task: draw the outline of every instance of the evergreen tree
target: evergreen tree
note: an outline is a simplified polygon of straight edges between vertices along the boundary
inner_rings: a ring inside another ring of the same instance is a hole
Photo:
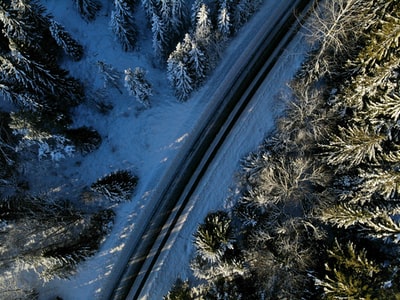
[[[196,86],[199,86],[205,78],[207,72],[209,67],[207,62],[207,58],[203,51],[199,48],[196,42],[192,41],[191,46],[191,48],[188,53],[188,59],[190,72],[192,76],[194,82]]]
[[[338,165],[347,168],[359,165],[367,160],[368,161],[373,162],[377,160],[379,154],[382,150],[382,144],[385,140],[386,136],[382,134],[378,134],[372,131],[371,129],[364,125],[365,126],[352,126],[348,128],[339,128],[339,134],[332,136],[330,144],[325,147],[329,150],[327,161],[329,164]]]
[[[115,215],[110,211],[102,211],[92,215],[86,214],[76,209],[67,201],[58,200],[53,202],[48,199],[36,198],[24,195],[18,195],[0,200],[0,219],[6,221],[9,226],[2,228],[4,234],[0,235],[2,255],[0,261],[1,268],[9,267],[17,264],[27,269],[31,269],[38,273],[43,279],[47,280],[57,277],[65,278],[74,273],[77,263],[94,254],[98,248],[105,234],[109,232],[109,227]]]
[[[130,200],[132,196],[138,181],[137,177],[128,171],[124,171],[120,170],[112,173],[101,178],[91,185],[91,189],[105,197],[108,200],[112,202],[117,202]]]
[[[121,77],[121,74],[113,67],[111,65],[101,61],[97,61],[97,64],[99,72],[103,77],[104,79],[104,86],[110,85],[114,87],[122,94],[122,92],[119,86],[121,86],[119,82]]]
[[[171,59],[172,60],[168,60],[168,78],[172,86],[175,90],[175,94],[179,101],[185,101],[189,96],[193,90],[193,83],[189,73],[188,67],[184,63],[179,61],[177,62]]]
[[[203,224],[199,226],[195,234],[195,244],[197,248],[197,252],[200,257],[212,263],[218,262],[224,255],[228,249],[233,249],[233,245],[234,241],[230,217],[226,213],[222,211],[208,214]]]
[[[192,28],[195,28],[197,23],[197,17],[199,12],[202,5],[204,5],[204,0],[195,0],[192,5],[191,10],[191,24]]]
[[[44,65],[53,66],[56,64],[56,54],[57,46],[55,41],[52,37],[49,28],[50,24],[50,20],[49,16],[45,15],[45,9],[37,1],[23,0],[15,0],[17,1],[4,2],[0,3],[0,20],[3,24],[3,35],[9,39],[8,46],[10,50],[19,52]]]
[[[333,249],[328,251],[329,257],[329,262],[325,265],[326,271],[326,275],[324,279],[317,279],[316,284],[324,289],[324,298],[329,299],[388,299],[389,293],[383,289],[383,283],[381,275],[382,272],[378,264],[368,258],[365,250],[358,251],[350,241],[345,245],[341,245],[337,240]]]
[[[127,0],[115,0],[114,4],[115,8],[111,14],[111,20],[110,24],[113,31],[116,35],[117,39],[121,42],[124,51],[128,51],[133,50],[136,42],[136,35],[137,35],[133,17],[132,8]]]
[[[177,280],[173,287],[168,293],[168,294],[163,297],[163,300],[177,300],[192,299],[192,292],[191,294],[189,283],[186,281]]]
[[[170,55],[167,63],[173,61],[178,62],[182,62],[183,64],[187,64],[190,77],[193,83],[193,87],[199,86],[205,77],[209,67],[206,56],[195,41],[191,37],[187,32],[182,42],[177,44],[176,48]]]
[[[174,32],[179,36],[187,26],[187,10],[186,5],[184,0],[172,0],[172,7],[171,18],[172,16],[171,22],[173,32]]]
[[[60,115],[44,115],[40,112],[20,111],[15,113],[11,113],[11,120],[9,125],[12,130],[14,135],[18,136],[20,140],[18,145],[15,149],[15,151],[19,152],[25,149],[34,149],[37,151],[39,159],[50,157],[54,160],[57,161],[67,156],[71,156],[75,149],[71,141],[66,138],[63,131],[69,123],[71,121]]]
[[[132,95],[141,103],[146,107],[150,106],[149,98],[152,94],[152,90],[151,86],[145,78],[145,71],[141,68],[137,67],[133,72],[130,68],[125,71],[125,86],[127,89],[129,94]]]
[[[202,4],[196,16],[195,38],[195,39],[202,47],[207,48],[212,41],[212,27],[211,20],[209,16],[210,11],[209,10],[208,6],[206,4]]]
[[[228,8],[228,2],[229,1],[225,0],[221,3],[221,5],[218,12],[218,29],[223,39],[227,39],[231,34],[231,26],[232,28],[230,12]]]
[[[83,54],[83,47],[74,39],[72,37],[65,29],[62,25],[53,20],[51,20],[50,29],[50,31],[53,37],[59,46],[62,47],[66,54],[73,58],[74,60],[78,61],[82,58]]]
[[[95,19],[98,12],[101,8],[102,7],[101,3],[97,0],[73,0],[78,11],[82,18],[87,21],[92,21]]]
[[[153,36],[153,49],[156,57],[162,59],[167,55],[169,42],[169,38],[167,30],[167,27],[164,20],[156,13],[153,13],[153,14],[151,18],[151,25]]]
[[[153,14],[157,13],[159,9],[159,1],[155,0],[141,0],[141,4],[145,12],[147,17],[151,24],[151,22]]]
[[[34,1],[18,0],[6,4],[6,2],[1,3],[0,19],[4,24],[4,34],[8,39],[9,52],[5,52],[1,57],[0,75],[3,93],[15,102],[22,104],[25,108],[50,110],[59,109],[65,112],[69,107],[80,103],[83,99],[83,92],[82,87],[78,81],[68,76],[68,72],[58,67],[56,60],[58,51],[56,42],[50,33],[50,18],[44,14],[44,9]],[[62,105],[58,102],[60,98],[64,99]]]
[[[183,33],[186,26],[186,9],[185,2],[181,0],[163,0],[158,2],[159,5],[153,4],[151,20],[153,36],[153,43],[156,56],[164,60],[172,50],[179,39],[181,39]]]

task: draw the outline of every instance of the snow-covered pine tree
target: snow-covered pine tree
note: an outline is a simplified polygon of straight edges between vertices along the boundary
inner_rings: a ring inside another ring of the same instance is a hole
[[[223,1],[220,6],[218,13],[218,30],[222,37],[222,39],[226,40],[231,34],[232,27],[231,18],[231,14],[228,5],[228,0],[223,0]]]
[[[177,34],[181,34],[182,30],[186,27],[188,22],[187,19],[187,8],[184,0],[172,0],[172,20],[171,18],[172,27],[173,31],[177,33]]]
[[[137,177],[130,172],[125,170],[119,170],[103,177],[99,179],[91,185],[91,189],[105,197],[108,200],[112,202],[118,202],[130,200],[132,196],[138,181],[138,177]]]
[[[384,288],[384,275],[379,264],[370,259],[364,249],[359,250],[350,242],[344,245],[341,244],[336,240],[332,250],[328,250],[329,259],[325,266],[326,274],[324,278],[316,279],[316,285],[322,288],[325,297],[329,299],[387,299],[389,291]]]
[[[173,59],[169,59],[167,69],[168,74],[168,78],[171,84],[175,91],[176,98],[180,101],[185,101],[189,96],[193,90],[193,83],[189,73],[188,67],[181,61],[177,61]]]
[[[37,112],[25,111],[18,111],[10,114],[11,119],[9,125],[12,130],[14,135],[19,137],[19,143],[17,147],[15,147],[15,151],[19,152],[25,149],[34,149],[37,153],[39,159],[50,157],[52,160],[57,161],[68,156],[72,156],[75,149],[73,143],[67,138],[62,133],[69,121],[63,114],[58,115],[46,114],[41,111]]]
[[[192,75],[194,83],[195,86],[199,86],[203,81],[205,77],[208,70],[209,66],[207,62],[207,58],[203,51],[200,49],[195,41],[192,41],[191,46],[191,48],[188,53],[189,61],[189,65],[190,71]]]
[[[0,57],[0,77],[5,78],[12,88],[19,87],[19,92],[22,96],[26,93],[32,93],[38,97],[33,98],[39,100],[38,106],[45,106],[47,110],[56,109],[60,109],[60,111],[67,111],[69,107],[74,106],[82,102],[83,98],[83,89],[81,84],[76,80],[68,76],[68,72],[55,66],[47,66],[33,60],[28,56],[14,49],[9,55],[4,55]],[[58,100],[63,99],[62,103]]]
[[[197,20],[197,16],[199,12],[201,7],[204,3],[204,0],[195,0],[192,5],[191,10],[191,26],[192,28],[196,28]]]
[[[78,236],[72,239],[74,241],[68,241],[59,245],[44,248],[41,253],[41,257],[36,258],[37,262],[34,261],[33,264],[39,264],[39,268],[43,265],[46,267],[39,276],[46,281],[58,278],[67,279],[74,274],[78,264],[95,254],[105,236],[110,232],[114,220],[115,214],[112,210],[101,210],[89,216],[83,216],[86,224],[81,229]]]
[[[101,4],[102,3],[97,0],[73,0],[78,11],[82,18],[87,21],[93,21],[96,17],[97,14],[100,10],[102,6]]]
[[[170,21],[171,23],[172,15],[172,0],[160,0],[160,6],[159,15],[165,23],[169,25]]]
[[[66,54],[72,58],[76,61],[78,61],[82,58],[83,54],[83,49],[82,45],[77,42],[65,29],[63,26],[54,20],[51,20],[50,27],[50,31],[53,37],[59,46],[62,47]]]
[[[111,13],[111,18],[110,25],[112,30],[115,34],[122,46],[124,51],[130,51],[134,49],[136,41],[137,31],[135,27],[133,14],[132,7],[127,0],[114,0],[114,4],[115,8]]]
[[[155,0],[141,0],[141,4],[145,12],[150,24],[151,24],[151,21],[153,14],[158,12],[159,10],[159,1]]]
[[[151,20],[151,25],[153,36],[153,49],[156,57],[162,60],[167,55],[169,40],[167,29],[165,22],[157,13],[153,13]]]
[[[104,237],[108,233],[115,214],[110,210],[105,210],[92,214],[85,213],[75,208],[70,202],[59,199],[49,199],[29,196],[24,194],[18,194],[11,197],[0,199],[0,219],[6,221],[9,226],[3,227],[0,239],[2,254],[0,258],[0,265],[9,267],[18,265],[36,272],[41,277],[47,280],[56,277],[66,277],[74,273],[78,262],[95,253]]]
[[[193,299],[194,295],[191,293],[190,286],[188,281],[183,281],[179,279],[175,282],[175,283],[171,289],[163,298],[163,300],[174,300]]]
[[[25,0],[7,1],[0,2],[0,20],[3,25],[3,34],[8,40],[8,46],[11,51],[15,50],[29,56],[31,60],[34,60],[48,66],[52,66],[56,65],[56,59],[57,45],[55,41],[52,37],[49,29],[50,23],[50,17],[45,14],[45,8],[36,1]]]
[[[346,128],[340,127],[338,134],[332,136],[329,145],[325,146],[328,151],[326,156],[327,163],[333,165],[339,165],[344,168],[350,168],[366,162],[373,162],[377,160],[379,154],[382,150],[382,144],[387,138],[384,134],[376,133],[374,129],[364,124],[365,125],[353,125]]]
[[[176,44],[182,37],[184,30],[187,25],[187,18],[185,1],[179,0],[164,0],[158,1],[152,0],[154,1],[142,1],[142,4],[145,8],[147,12],[151,25],[153,36],[153,47],[156,58],[160,58],[163,63],[167,56],[172,51]]]
[[[125,86],[127,89],[129,94],[132,95],[141,103],[146,107],[150,106],[149,96],[153,95],[152,94],[152,88],[150,83],[146,80],[145,75],[146,72],[141,68],[137,67],[132,71],[130,68],[125,70]]]
[[[236,33],[249,19],[257,10],[260,6],[262,2],[262,0],[238,0],[236,4],[232,5],[232,16],[231,21],[233,24],[233,28]]]
[[[102,61],[97,61],[96,65],[97,64],[99,72],[103,77],[104,79],[104,86],[110,85],[114,87],[122,94],[122,90],[120,88],[120,84],[121,74],[112,66]]]
[[[209,16],[210,12],[208,7],[207,5],[203,3],[200,7],[198,12],[196,16],[195,39],[203,48],[207,48],[208,47],[212,40],[212,25],[211,20]]]
[[[234,238],[231,224],[231,220],[226,212],[220,211],[208,214],[203,224],[199,226],[195,234],[195,244],[197,248],[197,252],[200,257],[212,263],[215,263],[221,260],[227,250],[233,248]]]

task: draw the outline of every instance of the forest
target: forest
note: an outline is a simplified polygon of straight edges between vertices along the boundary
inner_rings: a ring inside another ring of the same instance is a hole
[[[40,281],[45,283],[56,278],[68,278],[76,274],[79,263],[95,255],[112,230],[116,214],[115,208],[119,203],[131,200],[140,178],[129,170],[122,169],[107,174],[79,191],[77,196],[68,197],[64,194],[50,193],[36,193],[26,172],[32,161],[45,165],[46,161],[54,163],[76,156],[84,157],[95,151],[101,146],[104,137],[93,127],[73,125],[75,108],[86,106],[100,114],[107,115],[113,108],[112,102],[104,91],[96,91],[87,83],[71,75],[62,62],[80,62],[85,55],[85,41],[79,40],[63,26],[62,22],[47,12],[44,1],[26,0],[0,0],[0,90],[1,94],[0,117],[0,299],[39,299],[39,291],[33,287],[19,284],[15,278],[20,274],[35,273]],[[234,0],[196,1],[170,0],[114,0],[109,11],[109,29],[124,52],[140,52],[141,26],[147,26],[152,35],[153,60],[158,63],[175,95],[178,102],[187,101],[193,92],[206,82],[207,77],[217,65],[222,53],[229,41],[258,8],[262,1]],[[132,97],[146,109],[150,109],[152,105],[150,100],[157,87],[148,80],[147,71],[141,67],[126,68],[122,74],[109,63],[99,60],[95,65],[107,89],[115,89]],[[94,22],[105,8],[105,2],[100,0],[72,0],[74,11],[87,23]],[[148,24],[139,24],[135,19],[135,13],[144,11]]]
[[[179,279],[163,299],[400,299],[399,273],[400,209],[400,96],[399,82],[400,2],[395,0],[335,0],[321,2],[315,5],[308,21],[303,28],[312,48],[297,75],[290,83],[292,93],[283,116],[276,120],[276,128],[255,151],[242,159],[240,175],[237,184],[241,192],[230,209],[210,212],[194,233],[193,240],[196,250],[190,265],[193,275],[190,279]]]

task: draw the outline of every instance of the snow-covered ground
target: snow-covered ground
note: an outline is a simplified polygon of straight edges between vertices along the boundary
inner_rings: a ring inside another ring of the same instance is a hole
[[[85,56],[80,62],[73,62],[66,59],[63,63],[73,76],[80,78],[90,87],[101,89],[104,83],[97,69],[96,62],[100,60],[110,64],[122,74],[125,69],[139,66],[148,71],[147,78],[153,86],[154,94],[151,98],[152,108],[146,109],[124,90],[122,75],[121,80],[122,95],[116,88],[107,88],[108,99],[115,107],[105,116],[88,107],[80,107],[76,112],[76,125],[92,126],[102,134],[103,142],[100,148],[87,156],[70,158],[56,163],[42,163],[38,169],[26,168],[27,176],[32,171],[32,188],[38,192],[50,193],[54,191],[74,197],[86,186],[103,176],[119,169],[130,170],[139,176],[140,180],[132,201],[113,207],[117,214],[112,232],[103,243],[98,254],[81,264],[76,275],[67,280],[54,280],[40,287],[40,299],[46,300],[61,296],[64,300],[103,299],[106,289],[114,280],[115,268],[120,257],[127,249],[128,236],[141,226],[141,221],[146,219],[152,204],[147,201],[165,172],[199,120],[201,113],[207,105],[207,84],[185,103],[179,103],[175,98],[167,82],[165,71],[158,68],[153,59],[151,44],[151,33],[145,22],[143,10],[138,7],[136,16],[137,24],[141,24],[139,32],[139,51],[123,52],[120,45],[115,40],[108,26],[113,2],[105,1],[99,16],[91,24],[82,20],[73,6],[73,1],[41,0],[48,10],[85,48]],[[247,153],[257,148],[268,131],[272,129],[274,118],[282,112],[283,104],[278,95],[287,92],[285,84],[293,75],[302,60],[306,48],[303,39],[299,38],[294,41],[271,73],[224,146],[223,152],[219,154],[193,198],[193,204],[187,210],[186,218],[178,235],[172,237],[170,253],[160,259],[158,272],[154,273],[147,287],[148,299],[160,299],[177,277],[189,277],[188,264],[192,250],[192,235],[198,223],[202,221],[207,212],[223,206],[226,199],[234,193],[234,176],[239,168],[239,160]],[[231,54],[240,51],[241,42],[255,30],[254,22],[263,20],[276,0],[265,0],[261,10],[241,31],[226,51],[222,64],[229,65]],[[223,77],[218,68],[210,80],[214,85]],[[36,174],[52,174],[44,177]]]

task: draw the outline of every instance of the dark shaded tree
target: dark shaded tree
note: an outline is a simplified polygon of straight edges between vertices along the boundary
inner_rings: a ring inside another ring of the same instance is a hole
[[[78,61],[82,58],[83,54],[83,49],[82,45],[77,42],[65,29],[62,25],[57,22],[53,20],[51,20],[50,27],[50,31],[53,37],[59,46],[63,49],[65,53],[76,61]]]
[[[99,148],[101,144],[102,140],[101,136],[95,129],[84,126],[85,127],[81,127],[72,129],[67,129],[63,132],[68,140],[70,140],[76,149],[85,155]]]
[[[105,197],[109,201],[114,202],[118,202],[130,200],[133,194],[135,188],[138,182],[138,177],[132,174],[129,171],[121,170],[112,173],[103,177],[99,179],[91,185],[91,189]]]
[[[114,215],[112,211],[101,211],[91,215],[78,210],[67,201],[60,200],[52,201],[46,199],[24,195],[15,195],[15,196],[0,200],[0,219],[7,224],[2,230],[1,235],[0,264],[2,268],[11,267],[21,261],[26,264],[26,268],[35,270],[44,280],[49,280],[55,277],[65,278],[74,273],[77,263],[94,254],[98,248],[103,238],[109,231]]]
[[[101,4],[102,3],[97,0],[73,0],[75,4],[75,6],[77,10],[83,19],[87,21],[93,21],[96,17],[97,14],[100,10],[102,6]]]
[[[125,86],[127,89],[129,94],[132,95],[141,103],[146,107],[150,106],[149,96],[153,95],[152,94],[152,88],[150,83],[146,80],[145,76],[145,72],[142,68],[137,67],[133,71],[129,68],[130,69],[125,70]]]
[[[123,0],[114,0],[114,9],[111,13],[111,18],[110,25],[112,30],[115,34],[118,40],[121,44],[124,51],[130,51],[134,49],[136,41],[137,31],[134,23],[133,10],[132,11],[133,6],[129,4],[129,1]]]

